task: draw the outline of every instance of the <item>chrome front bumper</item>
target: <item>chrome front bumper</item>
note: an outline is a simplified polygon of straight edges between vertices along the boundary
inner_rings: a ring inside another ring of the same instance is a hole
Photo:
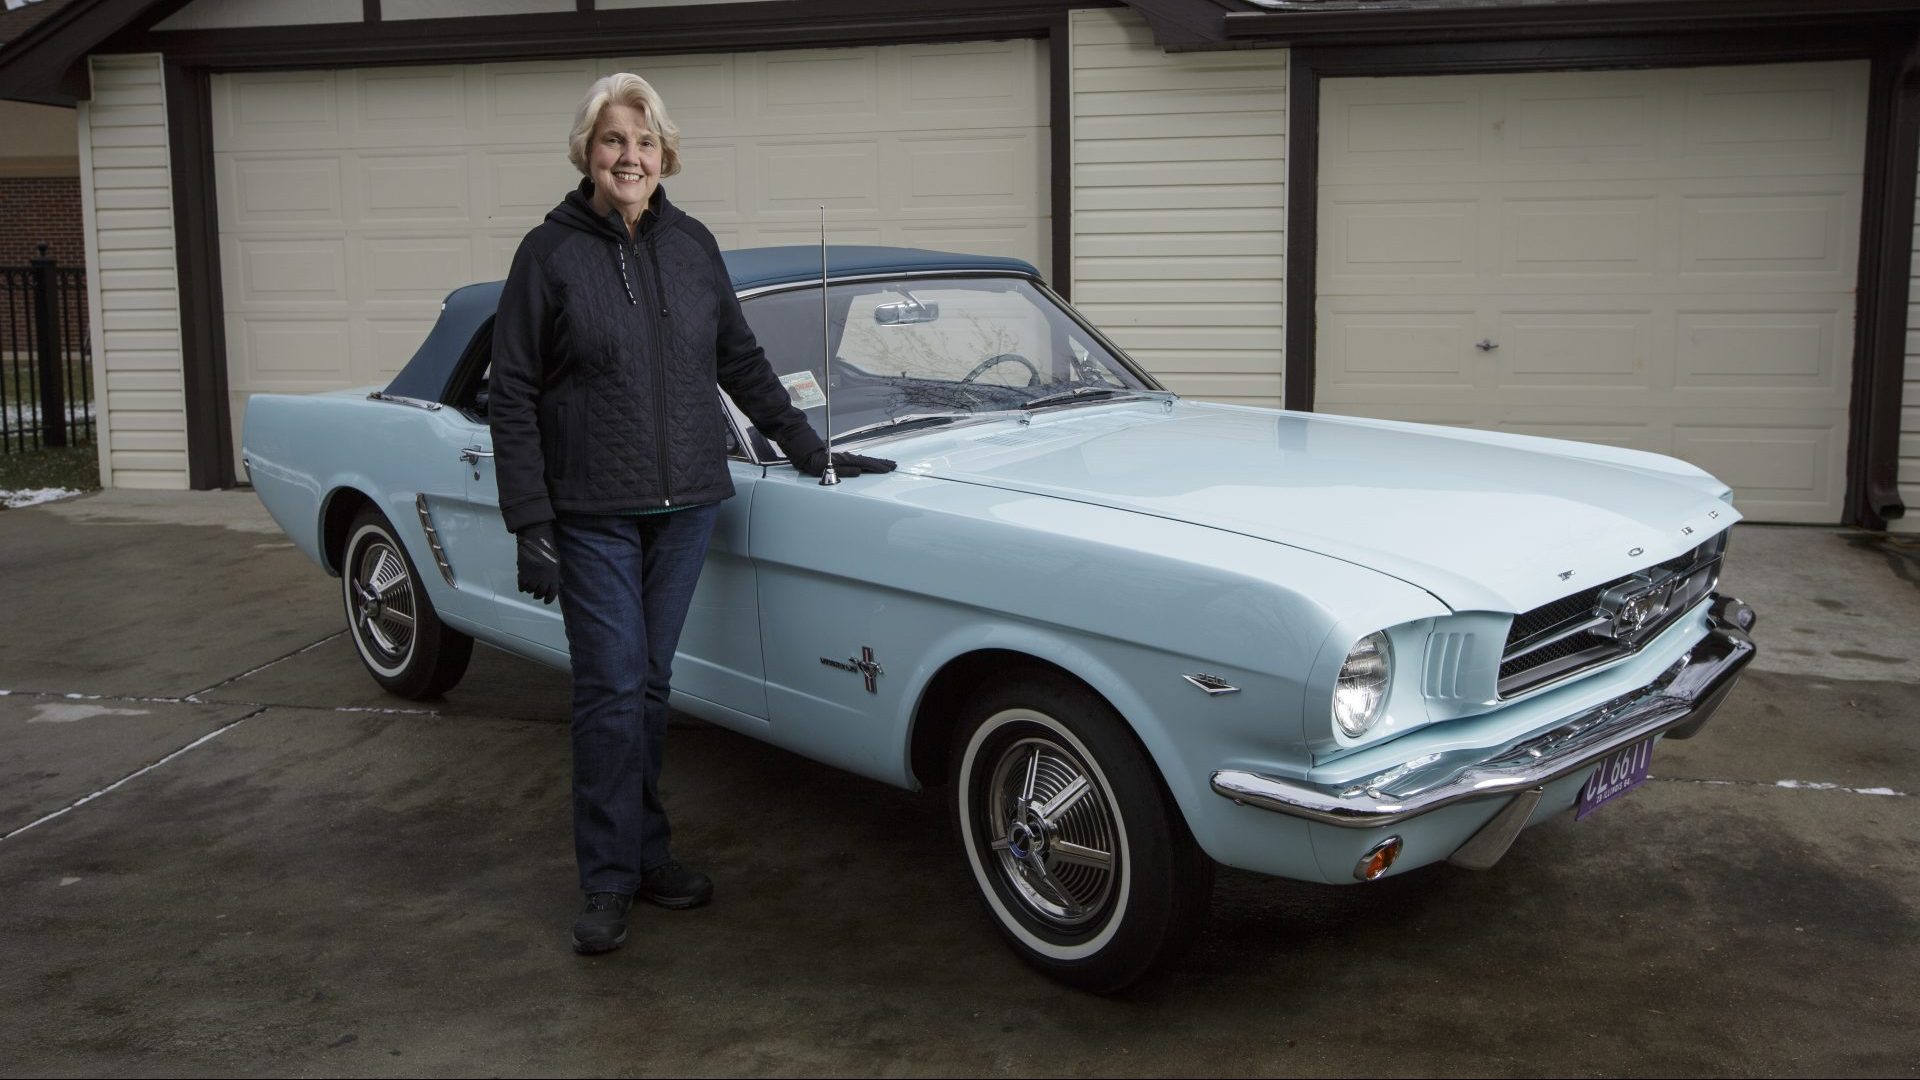
[[[1469,749],[1422,756],[1367,777],[1332,787],[1236,770],[1215,771],[1210,782],[1215,792],[1236,802],[1345,828],[1366,829],[1396,824],[1463,801],[1520,796],[1455,853],[1452,861],[1469,866],[1488,866],[1497,860],[1527,821],[1545,785],[1594,765],[1614,752],[1656,735],[1685,739],[1698,731],[1717,709],[1757,650],[1748,634],[1757,619],[1752,609],[1737,599],[1718,596],[1709,611],[1709,634],[1650,684],[1575,715],[1553,729],[1493,750]]]

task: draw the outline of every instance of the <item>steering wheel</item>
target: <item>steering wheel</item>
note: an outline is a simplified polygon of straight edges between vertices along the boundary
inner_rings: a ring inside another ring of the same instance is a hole
[[[1013,353],[1000,353],[986,358],[977,364],[969,373],[959,380],[960,384],[970,384],[987,371],[999,365],[1007,363],[1017,363],[1025,367],[1030,374],[1029,387],[1041,381],[1041,377],[1035,365],[1022,355]]]

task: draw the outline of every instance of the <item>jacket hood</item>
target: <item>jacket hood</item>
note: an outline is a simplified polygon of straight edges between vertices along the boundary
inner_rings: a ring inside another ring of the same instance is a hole
[[[628,236],[617,212],[612,210],[604,215],[597,214],[590,202],[595,189],[591,179],[583,177],[579,185],[546,215],[546,220],[573,229],[619,242],[627,241]],[[653,231],[676,224],[686,214],[667,199],[664,186],[657,186],[649,202],[647,211],[641,219],[639,232],[642,237]]]

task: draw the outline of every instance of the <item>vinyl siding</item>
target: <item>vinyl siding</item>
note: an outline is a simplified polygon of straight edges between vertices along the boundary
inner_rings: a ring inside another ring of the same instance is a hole
[[[86,221],[89,284],[103,485],[133,488],[183,489],[188,488],[187,429],[167,131],[160,56],[91,56],[93,99],[79,106],[83,210]]]
[[[1905,355],[1905,363],[1899,443],[1898,485],[1900,497],[1907,509],[1905,517],[1889,522],[1889,532],[1920,533],[1920,198],[1916,198],[1916,226],[1911,243],[1912,255]]]
[[[1077,10],[1071,14],[1073,299],[1079,308],[1171,389],[1196,398],[1262,405],[1282,404],[1287,52],[1275,50],[1169,54],[1156,47],[1145,20],[1124,9]]]

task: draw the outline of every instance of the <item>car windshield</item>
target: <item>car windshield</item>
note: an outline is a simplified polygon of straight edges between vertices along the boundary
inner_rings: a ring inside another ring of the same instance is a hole
[[[974,277],[882,280],[832,285],[827,293],[832,369],[832,414],[834,437],[859,437],[982,414],[1106,399],[1149,389],[1090,332],[1031,282],[1016,278]],[[827,400],[818,287],[768,293],[745,301],[742,309],[793,403],[804,411],[817,431],[824,431]]]

